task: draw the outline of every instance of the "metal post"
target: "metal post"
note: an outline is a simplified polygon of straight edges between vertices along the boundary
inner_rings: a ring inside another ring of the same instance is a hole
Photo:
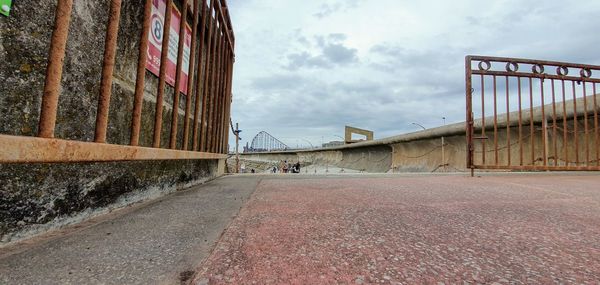
[[[171,149],[175,149],[177,146],[177,132],[178,126],[179,106],[181,87],[180,87],[183,74],[182,66],[183,62],[183,52],[184,52],[186,29],[187,25],[188,1],[186,0],[183,3],[183,10],[180,19],[180,25],[178,45],[178,50],[176,68],[176,77],[174,90],[173,97],[172,120],[171,122],[170,139],[169,145]],[[188,73],[188,81],[191,81],[192,75]],[[190,54],[194,51],[190,50]],[[189,95],[190,90],[188,90]]]
[[[466,90],[465,88],[466,96],[466,126],[467,148],[467,156],[466,167],[471,169],[471,177],[475,176],[474,175],[473,158],[473,126],[472,99],[472,86],[471,57],[467,56],[465,59],[465,65],[466,73],[465,71],[466,83]],[[484,128],[484,126],[481,127]]]
[[[121,7],[121,0],[112,0],[110,5],[109,20],[106,33],[104,57],[100,92],[100,96],[98,104],[98,109],[96,119],[95,142],[100,143],[105,143],[107,130],[109,109],[112,90],[112,80],[115,62],[118,33]]]
[[[442,157],[442,164],[444,172],[446,172],[445,152],[445,145],[444,136],[442,136],[441,139],[442,147],[441,145]],[[445,127],[445,117],[443,117],[444,122],[443,126]]]
[[[58,100],[60,93],[60,88],[67,40],[73,3],[73,0],[59,0],[57,4],[55,19],[55,24],[52,36],[49,55],[49,60],[46,75],[38,133],[38,137],[49,138],[54,138]]]
[[[155,111],[154,133],[153,140],[153,148],[160,148],[161,141],[163,102],[166,83],[166,70],[168,63],[168,56],[170,32],[170,24],[172,16],[172,12],[173,0],[168,0],[166,4],[167,5],[165,13],[164,27],[163,32],[163,38],[161,56],[161,63],[159,73],[159,79],[157,95],[157,99]]]
[[[236,173],[239,173],[239,125],[240,124],[236,123],[236,128],[235,132],[236,138]]]
[[[148,43],[148,35],[151,23],[151,18],[152,0],[146,0],[144,8],[144,14],[142,28],[140,38],[138,56],[138,62],[136,80],[134,99],[134,105],[133,109],[131,130],[130,145],[135,146],[139,145],[139,138],[141,126],[141,117],[143,101],[145,80]]]
[[[194,88],[194,76],[195,64],[196,52],[197,30],[199,19],[199,0],[194,0],[193,17],[192,35],[192,39],[190,50],[190,61],[188,73],[188,87],[187,85],[188,93],[186,99],[186,105],[184,122],[183,143],[182,150],[188,150],[189,140],[190,112],[191,114],[191,104],[194,93],[193,86]],[[198,56],[199,60],[199,66],[201,63],[201,50]],[[197,74],[199,80],[200,73]]]
[[[209,94],[209,87],[211,73],[213,72],[212,65],[213,67],[214,47],[214,30],[213,26],[217,25],[213,19],[212,14],[214,10],[215,1],[210,1],[210,6],[208,10],[206,15],[208,26],[207,55],[206,53],[205,68],[203,85],[202,94],[202,109],[200,115],[200,129],[198,133],[200,142],[198,144],[199,151],[206,152],[206,127],[207,109]],[[203,26],[203,31],[206,27]]]
[[[202,0],[201,18],[199,44],[198,60],[197,73],[197,77],[195,95],[195,99],[194,116],[192,128],[192,150],[197,151],[199,143],[198,138],[199,133],[198,129],[198,125],[200,110],[200,101],[203,100],[203,93],[201,76],[203,76],[203,71],[206,73],[208,70],[208,63],[206,66],[202,63],[203,59],[203,55],[204,45],[206,35],[205,34],[207,22],[207,9],[206,0]],[[210,47],[207,51],[207,64],[208,62],[208,56],[210,51]],[[206,101],[202,101],[202,105],[204,105]],[[210,42],[210,35],[209,37],[209,44]],[[211,13],[209,9],[209,14]]]

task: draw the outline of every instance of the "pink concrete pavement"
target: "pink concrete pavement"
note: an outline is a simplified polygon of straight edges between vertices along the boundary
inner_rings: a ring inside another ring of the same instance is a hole
[[[253,196],[227,230],[210,256],[199,269],[195,284],[369,284],[373,283],[396,284],[600,284],[600,175],[543,175],[507,175],[472,178],[456,176],[379,176],[331,177],[295,179],[263,179]]]

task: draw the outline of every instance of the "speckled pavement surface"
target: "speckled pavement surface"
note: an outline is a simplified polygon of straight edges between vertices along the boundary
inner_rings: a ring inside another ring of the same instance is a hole
[[[182,280],[192,279],[194,269],[208,256],[224,230],[248,199],[258,183],[260,177],[226,177],[198,186],[186,191],[178,192],[160,199],[102,216],[63,230],[55,231],[7,248],[0,248],[0,284],[180,284]]]
[[[199,269],[194,284],[376,284],[600,284],[600,176],[596,174],[544,174],[530,175],[514,174],[470,178],[462,176],[393,176],[298,177],[294,179],[264,178],[249,201],[227,230],[210,256]]]

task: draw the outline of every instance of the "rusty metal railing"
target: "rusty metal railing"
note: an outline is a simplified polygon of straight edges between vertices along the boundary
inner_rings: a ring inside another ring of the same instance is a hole
[[[170,24],[164,24],[163,36],[153,134],[153,148],[139,147],[146,68],[148,45],[148,34],[151,24],[151,11],[154,0],[145,0],[142,28],[140,39],[131,127],[130,146],[106,145],[106,138],[120,18],[121,14],[121,0],[111,0],[107,26],[94,139],[94,143],[54,139],[57,113],[66,47],[73,4],[73,0],[58,0],[50,48],[37,138],[0,135],[0,162],[6,163],[25,162],[111,161],[118,160],[163,159],[209,159],[224,158],[227,151],[228,132],[227,125],[229,121],[235,40],[226,0],[212,0],[209,5],[206,0],[182,0],[182,8],[173,103],[173,112],[168,150],[161,148],[161,132],[169,44]],[[187,86],[188,97],[186,101],[182,148],[177,150],[179,94],[182,77],[182,63],[186,24],[192,10],[192,35],[190,61]],[[173,0],[166,0],[165,23],[170,23]],[[188,146],[190,128],[192,129],[193,145]],[[195,96],[193,122],[191,100],[191,96]]]
[[[597,93],[597,83],[600,83],[600,66],[559,62],[524,59],[476,56],[466,56],[466,93],[467,167],[471,169],[544,170],[600,170],[600,157],[599,114],[600,97]]]

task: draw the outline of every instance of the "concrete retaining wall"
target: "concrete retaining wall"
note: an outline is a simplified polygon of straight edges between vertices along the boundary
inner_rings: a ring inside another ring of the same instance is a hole
[[[0,165],[0,239],[3,243],[62,224],[138,201],[155,197],[203,182],[219,175],[219,161],[154,161],[99,163]],[[54,23],[56,0],[14,0],[10,17],[0,17],[0,79],[4,80],[0,86],[0,134],[35,137],[39,119],[50,40]],[[105,35],[109,4],[109,0],[76,0],[74,4],[65,61],[55,134],[56,138],[84,141],[93,141],[99,92]],[[113,144],[129,144],[138,52],[144,0],[123,1],[109,117],[107,141]],[[147,71],[140,138],[140,146],[151,146],[158,78]],[[173,106],[173,88],[168,86],[165,93],[161,146],[168,144]],[[179,115],[179,130],[183,129],[185,108],[187,96],[181,96],[177,111]],[[183,132],[179,131],[178,148],[182,143]],[[181,1],[175,1],[180,8]]]
[[[459,123],[399,136],[324,149],[266,153],[250,153],[241,155],[242,160],[268,162],[275,164],[281,160],[298,161],[305,165],[312,165],[321,172],[330,171],[328,167],[337,167],[336,171],[351,170],[376,173],[389,172],[412,172],[467,171],[466,167],[467,153],[465,123]],[[532,145],[529,126],[529,111],[524,111],[522,117],[523,165],[541,165],[543,161],[543,139],[541,106],[533,109],[534,133]],[[557,128],[556,141],[556,156],[553,129],[548,130],[548,161],[556,160],[560,165],[565,163],[565,148],[569,161],[574,161],[575,155],[579,156],[581,162],[585,161],[584,153],[586,141],[582,132],[584,119],[581,115],[578,119],[579,129],[578,142],[580,146],[579,153],[574,152],[574,135],[570,134],[565,145],[562,130]],[[517,117],[518,113],[511,113],[510,134],[511,142],[507,145],[506,114],[498,116],[498,164],[507,166],[507,153],[510,143],[511,165],[518,165],[521,161],[519,144],[517,139],[519,135]],[[492,117],[486,119],[486,135],[491,139],[475,142],[475,163],[482,164],[482,143],[485,143],[487,164],[495,162]],[[593,133],[594,118],[591,114],[588,119],[588,125],[592,134],[588,136],[587,143],[590,147],[591,156],[590,163],[595,163],[596,143]],[[574,132],[573,101],[566,101],[567,131]],[[583,97],[577,100],[577,114],[593,113],[593,108],[583,109]],[[475,120],[476,137],[481,134],[482,120]],[[552,109],[552,105],[546,105],[546,119],[549,125],[553,122],[547,111]],[[562,128],[563,116],[559,115],[556,123]],[[593,96],[588,96],[588,106],[593,106]],[[444,152],[442,155],[442,137],[444,137]],[[562,103],[557,104],[557,110],[562,110]],[[597,96],[597,105],[600,106],[600,96]],[[534,156],[530,156],[533,144]]]

